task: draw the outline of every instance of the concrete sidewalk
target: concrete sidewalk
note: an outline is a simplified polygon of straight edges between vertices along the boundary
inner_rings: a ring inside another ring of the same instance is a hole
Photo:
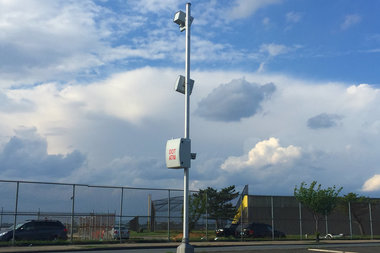
[[[116,244],[97,244],[75,245],[59,245],[37,246],[29,245],[31,246],[4,247],[0,247],[0,252],[48,252],[77,251],[105,250],[120,249],[134,249],[165,248],[169,247],[176,248],[180,244],[179,242],[157,243],[130,243],[126,243]],[[205,242],[191,242],[192,245],[196,247],[206,247],[229,246],[241,246],[264,245],[316,245],[315,241],[304,241],[260,241],[238,242],[219,241]],[[322,240],[318,245],[329,244],[345,244],[376,243],[380,243],[380,240]]]

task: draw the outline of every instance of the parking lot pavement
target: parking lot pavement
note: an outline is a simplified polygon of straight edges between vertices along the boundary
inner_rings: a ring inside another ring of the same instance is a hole
[[[211,242],[192,242],[190,243],[196,247],[196,252],[218,252],[214,250],[218,247],[225,247],[224,253],[235,252],[259,252],[256,250],[270,250],[270,252],[280,252],[313,253],[317,252],[338,253],[346,253],[350,252],[355,253],[369,253],[380,252],[380,240],[331,240],[329,241],[321,241],[318,245],[313,241],[261,241],[239,242],[225,242],[221,241]],[[117,250],[115,251],[122,250],[126,252],[133,249],[136,250],[140,249],[149,252],[148,249],[171,248],[175,248],[180,244],[177,242],[171,242],[167,243],[133,243],[111,244],[72,245],[37,246],[9,247],[1,247],[0,252],[60,252],[83,251],[100,250],[102,249],[106,251]],[[330,251],[322,251],[326,249]],[[203,251],[198,250],[203,249]]]
[[[264,253],[268,252],[273,253],[376,253],[380,252],[380,246],[357,245],[354,247],[350,246],[340,247],[304,247],[296,248],[292,247],[288,248],[287,247],[277,248],[270,248],[272,247],[264,248],[260,247],[256,249],[245,249],[229,251],[221,251],[224,253],[237,253],[241,252],[248,253]],[[214,252],[208,251],[200,251],[203,253],[212,253]]]

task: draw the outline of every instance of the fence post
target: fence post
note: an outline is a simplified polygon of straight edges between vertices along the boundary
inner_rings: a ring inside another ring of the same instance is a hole
[[[299,204],[299,219],[300,235],[300,240],[304,239],[303,238],[302,223],[302,207],[300,201]]]
[[[13,232],[12,241],[12,245],[14,245],[15,241],[15,233],[17,221],[18,204],[19,187],[19,181],[17,181],[16,192],[15,208],[14,219]]]
[[[71,221],[71,225],[70,234],[71,234],[70,238],[70,242],[73,243],[73,232],[74,220],[75,204],[75,184],[73,184],[72,191],[72,206]]]
[[[93,209],[91,216],[90,214],[90,229],[89,227],[90,234],[89,236],[90,240],[93,240],[93,236],[94,222],[94,217],[95,213]]]
[[[3,223],[2,225],[3,217],[3,206],[1,209],[0,223],[0,230],[1,230]]]
[[[353,236],[352,231],[352,225],[351,210],[351,206],[349,201],[348,204],[349,218],[350,233],[350,238],[352,239]]]
[[[206,207],[206,241],[208,241],[208,195],[206,191],[206,196],[205,194],[206,199],[205,203]]]
[[[370,202],[368,203],[369,207],[369,212],[370,226],[371,240],[373,240],[373,230],[372,215],[371,204]]]
[[[170,188],[168,191],[168,223],[167,227],[168,231],[168,240],[170,243]]]
[[[123,206],[123,189],[125,188],[121,187],[121,193],[120,208],[119,226],[119,233],[120,243],[122,243],[121,232],[121,224],[122,220]]]
[[[274,209],[273,200],[273,196],[271,196],[271,215],[272,231],[272,240],[274,240],[274,228],[275,230],[274,225]]]
[[[241,226],[240,226],[241,228],[240,229],[241,241],[243,241],[243,198],[244,197],[240,196],[240,210],[241,208],[240,212],[240,216],[241,224],[240,222]]]
[[[110,229],[109,218],[110,217],[109,208],[107,211],[107,221],[106,236],[106,240],[107,240],[111,239],[109,237],[109,231],[113,231]]]

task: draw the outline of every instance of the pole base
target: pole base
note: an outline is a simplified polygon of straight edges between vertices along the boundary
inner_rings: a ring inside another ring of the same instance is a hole
[[[176,253],[194,253],[194,247],[188,243],[186,243],[182,242],[177,248],[177,249]]]

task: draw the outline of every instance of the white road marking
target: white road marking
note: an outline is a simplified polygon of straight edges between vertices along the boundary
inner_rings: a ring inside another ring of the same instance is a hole
[[[307,249],[310,251],[322,252],[335,253],[358,253],[358,252],[342,251],[333,250],[319,249]]]

